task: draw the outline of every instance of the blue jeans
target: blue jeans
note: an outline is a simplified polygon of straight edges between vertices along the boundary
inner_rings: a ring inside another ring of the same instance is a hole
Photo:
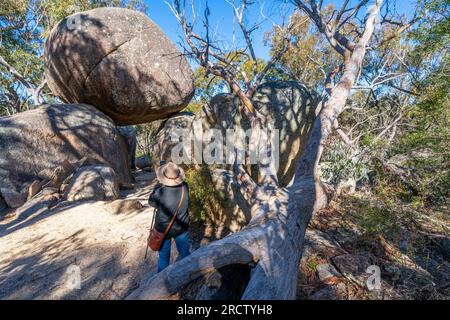
[[[164,240],[159,253],[159,258],[157,267],[159,272],[166,268],[170,264],[171,248],[171,238]],[[189,247],[189,233],[190,232],[186,231],[174,238],[175,240],[177,249],[180,257],[183,258],[190,254]]]

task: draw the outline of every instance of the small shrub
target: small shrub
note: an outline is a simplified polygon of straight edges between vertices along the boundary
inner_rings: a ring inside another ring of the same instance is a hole
[[[317,267],[319,264],[318,260],[314,257],[308,260],[307,265],[310,271],[315,272],[317,271]]]
[[[189,185],[190,205],[189,209],[193,218],[197,221],[206,222],[208,217],[213,215],[213,211],[218,210],[218,204],[215,196],[215,192],[208,169],[207,165],[202,165],[199,171],[194,168],[188,168],[186,171],[186,181]]]
[[[322,162],[321,161],[322,180],[336,186],[350,179],[354,179],[356,181],[362,179],[367,179],[368,173],[368,169],[365,164],[354,157],[351,147],[347,145],[343,142],[338,140],[333,143],[325,150]]]
[[[203,102],[199,101],[191,101],[188,105],[183,111],[187,111],[192,113],[194,114],[199,114],[203,106]]]

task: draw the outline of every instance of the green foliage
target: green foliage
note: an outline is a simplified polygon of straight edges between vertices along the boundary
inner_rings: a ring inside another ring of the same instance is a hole
[[[347,219],[349,219],[358,225],[367,235],[384,234],[392,234],[398,231],[402,226],[407,225],[411,222],[411,218],[414,216],[413,212],[404,207],[401,202],[398,202],[396,198],[382,192],[392,192],[391,188],[385,189],[379,186],[377,195],[373,195],[362,197],[350,196],[348,195],[342,198],[341,206],[347,210]]]
[[[196,100],[205,102],[209,100],[213,96],[219,93],[224,91],[227,87],[225,81],[218,77],[212,75],[206,72],[204,68],[198,67],[194,72],[195,81],[194,83],[196,90]]]
[[[386,218],[383,214],[394,209],[390,206],[398,201],[417,210],[438,210],[442,206],[448,206],[450,194],[450,105],[449,101],[450,83],[450,68],[448,52],[449,44],[449,27],[450,8],[448,0],[434,0],[423,2],[427,13],[409,33],[391,38],[396,32],[396,26],[391,26],[378,34],[374,41],[382,39],[381,45],[367,54],[361,78],[376,74],[380,65],[385,65],[385,60],[390,72],[403,73],[409,77],[402,81],[388,83],[415,93],[411,95],[401,91],[393,91],[391,87],[379,87],[369,91],[358,91],[353,94],[348,104],[352,106],[341,114],[339,124],[354,143],[351,148],[337,142],[340,138],[336,135],[330,140],[323,157],[324,165],[324,175],[328,181],[336,185],[350,177],[361,178],[368,173],[372,177],[370,192],[385,203],[384,209],[375,209],[368,213],[368,228],[374,231],[377,227],[377,217]],[[378,159],[394,163],[401,175],[383,168]],[[404,57],[400,65],[396,60],[399,55]],[[386,58],[396,52],[393,59]],[[382,42],[386,39],[392,39],[387,42]]]
[[[427,71],[417,85],[421,89],[421,94],[418,98],[408,114],[409,126],[399,137],[398,142],[392,147],[391,154],[406,153],[410,155],[405,165],[411,168],[416,178],[413,182],[417,192],[413,200],[416,206],[431,205],[448,205],[450,194],[450,102],[450,59],[448,55],[449,41],[448,27],[450,23],[450,1],[446,0],[428,2],[429,13],[416,29],[410,35],[418,44],[412,58],[429,65]]]
[[[410,38],[416,41],[417,45],[412,55],[416,58],[416,61],[419,65],[424,56],[434,55],[443,50],[447,51],[450,45],[449,22],[450,0],[425,0],[425,6],[429,13],[424,18],[420,20],[418,27],[413,30],[409,35]]]
[[[215,211],[219,209],[210,175],[208,171],[208,167],[206,165],[202,165],[202,167],[198,170],[194,168],[188,168],[185,172],[186,181],[189,186],[190,205],[189,209],[195,220],[205,222],[208,216],[212,216]]]
[[[325,74],[337,67],[341,60],[340,56],[333,50],[319,32],[316,32],[310,19],[303,12],[295,12],[290,18],[292,22],[293,26],[290,31],[292,40],[287,49],[274,69],[269,76],[271,78],[276,78],[280,80],[299,80],[309,87],[320,91],[324,85]],[[266,34],[267,41],[271,46],[271,56],[276,56],[284,46],[283,41],[285,31],[275,27],[272,32]],[[323,10],[327,14],[331,14],[333,10],[333,6],[328,6]]]
[[[203,106],[204,102],[203,102],[200,100],[193,100],[195,101],[191,101],[188,105],[183,111],[187,111],[192,113],[195,114],[199,113],[201,110]]]
[[[437,89],[434,85],[428,92],[411,111],[411,123],[414,129],[406,132],[399,137],[398,145],[393,146],[392,153],[406,153],[411,155],[405,165],[413,169],[416,178],[414,182],[418,192],[418,196],[425,202],[437,204],[442,204],[448,201],[450,194],[450,124],[450,110],[448,96],[449,86],[442,83],[438,87],[445,86],[445,89]]]
[[[378,234],[388,232],[393,230],[397,226],[396,222],[397,218],[393,212],[385,208],[373,207],[367,207],[361,210],[361,214],[358,218],[359,224],[367,233],[372,234]]]
[[[353,152],[352,148],[341,141],[333,139],[334,140],[332,144],[326,148],[322,158],[321,167],[322,175],[322,180],[327,182],[336,187],[342,182],[352,179],[356,181],[362,179],[367,178],[368,168],[365,164],[352,157]]]
[[[133,126],[136,130],[137,144],[137,157],[144,155],[148,155],[151,159],[152,156],[151,147],[153,144],[159,129],[162,124],[163,124],[164,120],[151,121],[153,122],[139,124]]]
[[[227,83],[220,77],[214,75],[206,71],[205,68],[199,67],[194,71],[196,94],[194,100],[204,102],[208,101],[214,96],[220,93],[230,92],[230,89]],[[255,71],[257,73],[262,71],[266,65],[265,61],[258,58],[256,64],[246,53],[230,51],[224,56],[231,61],[235,66],[237,68],[245,73],[249,81],[251,82]],[[279,80],[282,73],[275,70],[276,69],[271,69],[266,76],[267,79],[277,79]],[[241,88],[246,89],[244,78],[239,71],[235,76],[235,80],[239,83]],[[226,66],[222,62],[218,62],[219,65]]]
[[[151,145],[151,138],[154,131],[154,127],[150,124],[140,124],[133,126],[135,128],[136,132],[137,145],[136,146],[136,158],[138,158],[144,155],[151,157],[150,147]]]
[[[317,267],[319,264],[318,260],[314,257],[310,258],[307,262],[307,266],[310,271],[315,272],[317,271]]]

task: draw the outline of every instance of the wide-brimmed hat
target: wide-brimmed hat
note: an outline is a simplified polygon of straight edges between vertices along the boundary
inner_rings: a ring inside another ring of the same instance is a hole
[[[164,185],[169,186],[175,186],[179,185],[184,182],[185,175],[184,170],[180,167],[172,162],[168,162],[168,163],[161,166],[156,170],[156,176],[159,182]]]

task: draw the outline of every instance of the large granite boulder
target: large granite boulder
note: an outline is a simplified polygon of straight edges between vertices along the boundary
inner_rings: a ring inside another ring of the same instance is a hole
[[[118,124],[123,125],[143,123],[166,117],[182,109],[188,104],[194,93],[193,73],[188,62],[175,45],[154,22],[143,13],[123,8],[98,8],[69,16],[59,22],[51,32],[46,42],[44,56],[46,78],[51,91],[67,103],[87,103],[95,106],[111,117]]]
[[[9,186],[2,186],[11,188],[11,184],[17,188],[26,182],[33,182],[34,180],[51,179],[54,169],[61,165],[64,161],[76,162],[85,157],[89,157],[94,162],[111,166],[117,174],[120,183],[132,183],[132,177],[128,161],[126,144],[123,137],[119,133],[113,121],[97,109],[89,105],[81,104],[62,104],[60,105],[44,105],[32,110],[24,112],[11,116],[0,118],[0,174],[9,181]]]

